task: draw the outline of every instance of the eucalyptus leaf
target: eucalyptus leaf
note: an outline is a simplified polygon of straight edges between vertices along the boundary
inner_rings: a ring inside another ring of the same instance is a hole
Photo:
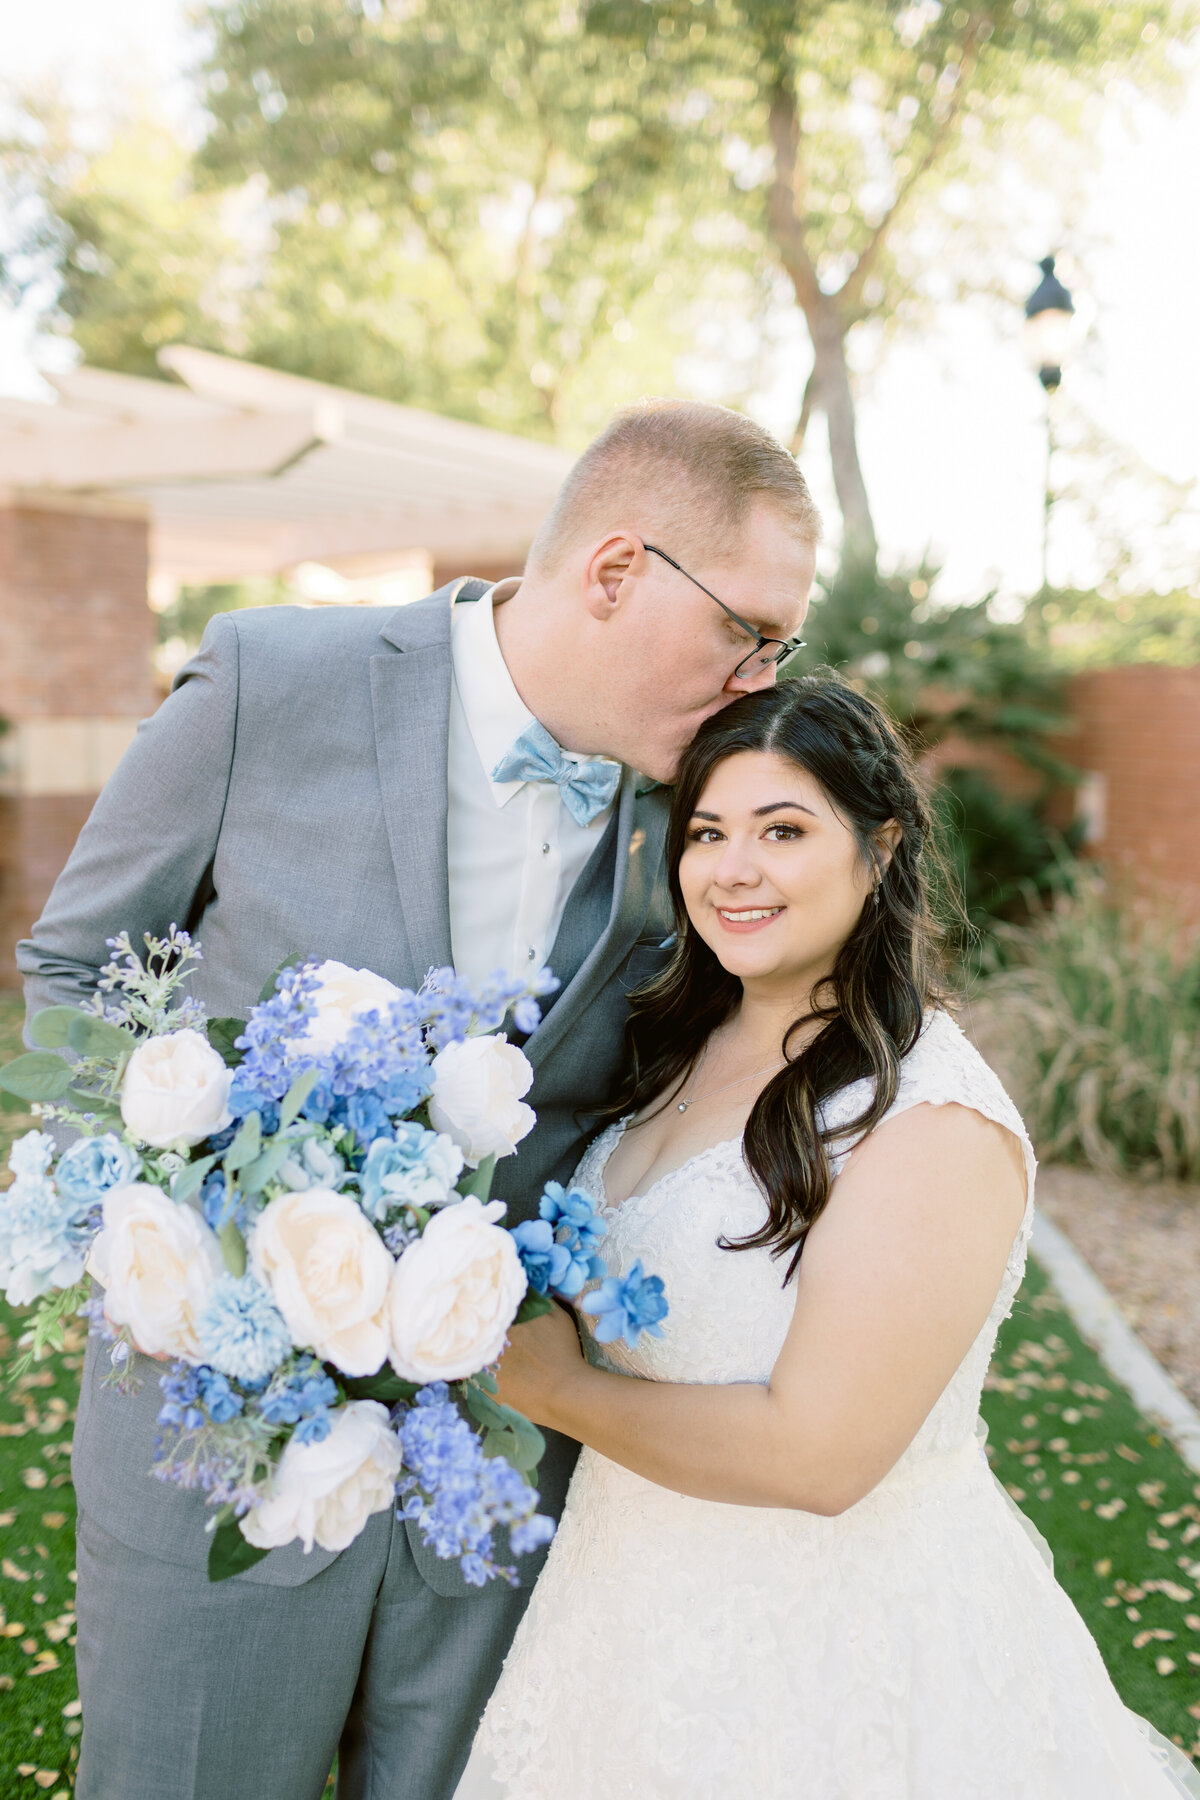
[[[458,1185],[458,1192],[465,1197],[475,1197],[484,1202],[489,1198],[496,1165],[496,1156],[490,1155],[481,1162],[478,1167],[463,1178]]]
[[[248,1542],[242,1533],[235,1515],[221,1520],[211,1536],[208,1559],[208,1578],[210,1582],[218,1582],[240,1574],[254,1566],[269,1552]]]
[[[9,1093],[27,1102],[52,1102],[61,1098],[71,1086],[72,1072],[70,1065],[52,1051],[38,1051],[21,1055],[0,1069],[0,1085]]]
[[[499,1446],[493,1453],[503,1455],[516,1468],[523,1473],[536,1468],[545,1450],[545,1440],[540,1430],[520,1412],[500,1402],[473,1385],[467,1385],[466,1396],[468,1410],[485,1429],[484,1445],[486,1451],[489,1438],[495,1437]]]
[[[386,1368],[373,1375],[345,1380],[344,1385],[348,1398],[374,1400],[390,1406],[400,1402],[413,1400],[419,1389],[418,1384],[400,1378]]]
[[[209,1021],[207,1025],[207,1035],[209,1043],[220,1055],[227,1066],[238,1066],[243,1054],[236,1048],[235,1040],[245,1032],[246,1021],[231,1017],[221,1017]]]
[[[245,1242],[235,1223],[230,1220],[218,1228],[217,1237],[227,1269],[236,1278],[242,1277],[245,1273],[247,1259]]]
[[[30,1037],[36,1045],[45,1049],[58,1049],[68,1046],[70,1026],[81,1015],[78,1007],[64,1005],[56,1005],[41,1010],[33,1016],[28,1028]]]
[[[212,1154],[191,1163],[174,1177],[171,1186],[171,1197],[176,1203],[183,1204],[188,1203],[199,1191],[207,1175],[218,1160],[217,1154]]]
[[[523,1324],[554,1310],[554,1302],[533,1288],[529,1286],[514,1317],[513,1324]]]
[[[275,995],[277,978],[287,969],[302,963],[306,960],[304,953],[300,951],[291,951],[276,968],[264,984],[258,998],[258,1004],[262,1004],[270,1000]]]
[[[250,1195],[259,1194],[287,1159],[294,1147],[292,1141],[276,1139],[251,1163],[242,1170],[239,1184],[245,1194]]]
[[[224,1157],[224,1165],[227,1175],[231,1174],[251,1163],[259,1156],[261,1148],[261,1117],[256,1110],[244,1118]]]
[[[309,1069],[302,1074],[293,1082],[283,1100],[280,1112],[280,1131],[284,1130],[296,1120],[300,1113],[306,1100],[317,1082],[319,1072],[315,1069]]]
[[[67,1040],[70,1047],[82,1056],[112,1059],[126,1055],[136,1047],[138,1040],[132,1032],[97,1016],[78,1011],[68,1029]]]

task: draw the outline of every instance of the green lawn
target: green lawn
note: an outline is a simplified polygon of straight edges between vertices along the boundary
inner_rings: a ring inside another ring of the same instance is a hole
[[[1059,1577],[1086,1619],[1124,1698],[1188,1751],[1200,1746],[1200,1485],[1169,1444],[1148,1426],[1080,1338],[1041,1273],[1032,1267],[1015,1312],[1004,1328],[984,1400],[994,1469],[1052,1546]],[[82,1343],[80,1337],[0,1401],[0,1608],[4,1609],[0,1646],[0,1800],[70,1793],[80,1730],[71,1650],[74,1504],[67,1463]],[[0,995],[0,1058],[16,1050],[20,1010],[12,998]],[[19,1323],[0,1303],[0,1356],[8,1358]],[[6,1156],[8,1139],[32,1121],[0,1112],[0,1157]]]

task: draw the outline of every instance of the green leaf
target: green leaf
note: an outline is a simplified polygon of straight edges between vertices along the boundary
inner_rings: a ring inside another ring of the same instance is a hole
[[[545,1449],[545,1440],[538,1428],[517,1410],[501,1403],[473,1384],[466,1386],[466,1403],[473,1417],[485,1428],[484,1447],[488,1454],[503,1455],[518,1471],[527,1476],[537,1468]]]
[[[48,1051],[39,1051],[21,1055],[0,1069],[0,1085],[9,1093],[29,1102],[52,1102],[61,1098],[71,1086],[72,1076],[71,1066],[55,1053]]]
[[[13,1114],[26,1114],[28,1103],[0,1087],[0,1112],[5,1112]]]
[[[492,1155],[483,1160],[476,1169],[465,1176],[458,1184],[458,1192],[465,1197],[473,1196],[485,1202],[489,1197],[494,1176],[496,1163],[496,1156]]]
[[[231,1017],[222,1017],[208,1021],[206,1030],[209,1043],[221,1056],[227,1066],[237,1066],[242,1058],[242,1054],[235,1046],[235,1040],[245,1032],[246,1021]]]
[[[304,962],[306,958],[303,952],[297,950],[289,953],[273,972],[265,983],[258,997],[258,1004],[262,1004],[271,999],[276,991],[276,983],[279,976],[287,969]]]
[[[217,1236],[227,1268],[236,1279],[244,1275],[246,1267],[246,1247],[244,1239],[233,1221],[229,1220],[218,1229]]]
[[[242,1534],[236,1516],[231,1513],[219,1521],[211,1537],[208,1559],[208,1578],[210,1582],[219,1582],[244,1572],[259,1562],[269,1552],[249,1543]]]
[[[29,1035],[35,1044],[46,1049],[64,1048],[68,1045],[70,1027],[80,1015],[80,1008],[72,1006],[57,1005],[40,1010],[29,1023]]]
[[[400,1378],[386,1368],[374,1375],[346,1380],[343,1385],[349,1399],[371,1399],[390,1406],[402,1401],[412,1401],[419,1390],[418,1384]]]
[[[191,1163],[177,1174],[171,1184],[171,1197],[176,1203],[184,1204],[190,1201],[200,1189],[206,1176],[218,1160],[217,1154],[213,1154]]]
[[[275,1139],[257,1159],[242,1170],[239,1184],[246,1195],[259,1194],[286,1160],[294,1147],[290,1140]]]
[[[66,1098],[80,1111],[91,1115],[97,1123],[107,1126],[123,1123],[119,1106],[107,1096],[94,1091],[72,1086],[68,1091]]]
[[[224,1166],[227,1176],[251,1163],[259,1156],[261,1148],[261,1119],[258,1112],[252,1112],[244,1118],[224,1157]]]
[[[554,1302],[533,1288],[529,1287],[514,1317],[513,1324],[522,1324],[553,1311]]]
[[[280,1111],[280,1131],[284,1130],[298,1118],[305,1102],[318,1080],[319,1070],[311,1069],[304,1072],[293,1082],[283,1100]]]
[[[67,1040],[70,1047],[82,1056],[113,1059],[127,1054],[136,1047],[138,1040],[132,1032],[94,1015],[78,1012],[68,1028]]]
[[[495,1396],[499,1390],[495,1376],[488,1370],[484,1368],[471,1378],[473,1384],[477,1386],[490,1396]]]

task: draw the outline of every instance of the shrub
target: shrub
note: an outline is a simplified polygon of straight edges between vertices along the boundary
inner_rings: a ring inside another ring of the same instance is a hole
[[[979,990],[988,1027],[1042,1157],[1089,1164],[1098,1171],[1200,1181],[1200,935],[1184,933],[1170,917],[1133,905],[1121,906],[1092,871],[1078,870],[1073,892],[1060,894],[1052,908],[1028,926],[1000,925],[985,955],[986,974]]]

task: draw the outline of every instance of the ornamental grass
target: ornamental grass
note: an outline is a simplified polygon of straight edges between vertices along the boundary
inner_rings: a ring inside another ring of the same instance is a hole
[[[985,974],[977,995],[984,1009],[989,1052],[995,1048],[1042,1159],[1086,1164],[1106,1174],[1200,1182],[1200,934],[1186,932],[1171,915],[1136,904],[1122,905],[1091,870],[1083,870],[1049,910],[1027,926],[1001,925],[985,957]]]

